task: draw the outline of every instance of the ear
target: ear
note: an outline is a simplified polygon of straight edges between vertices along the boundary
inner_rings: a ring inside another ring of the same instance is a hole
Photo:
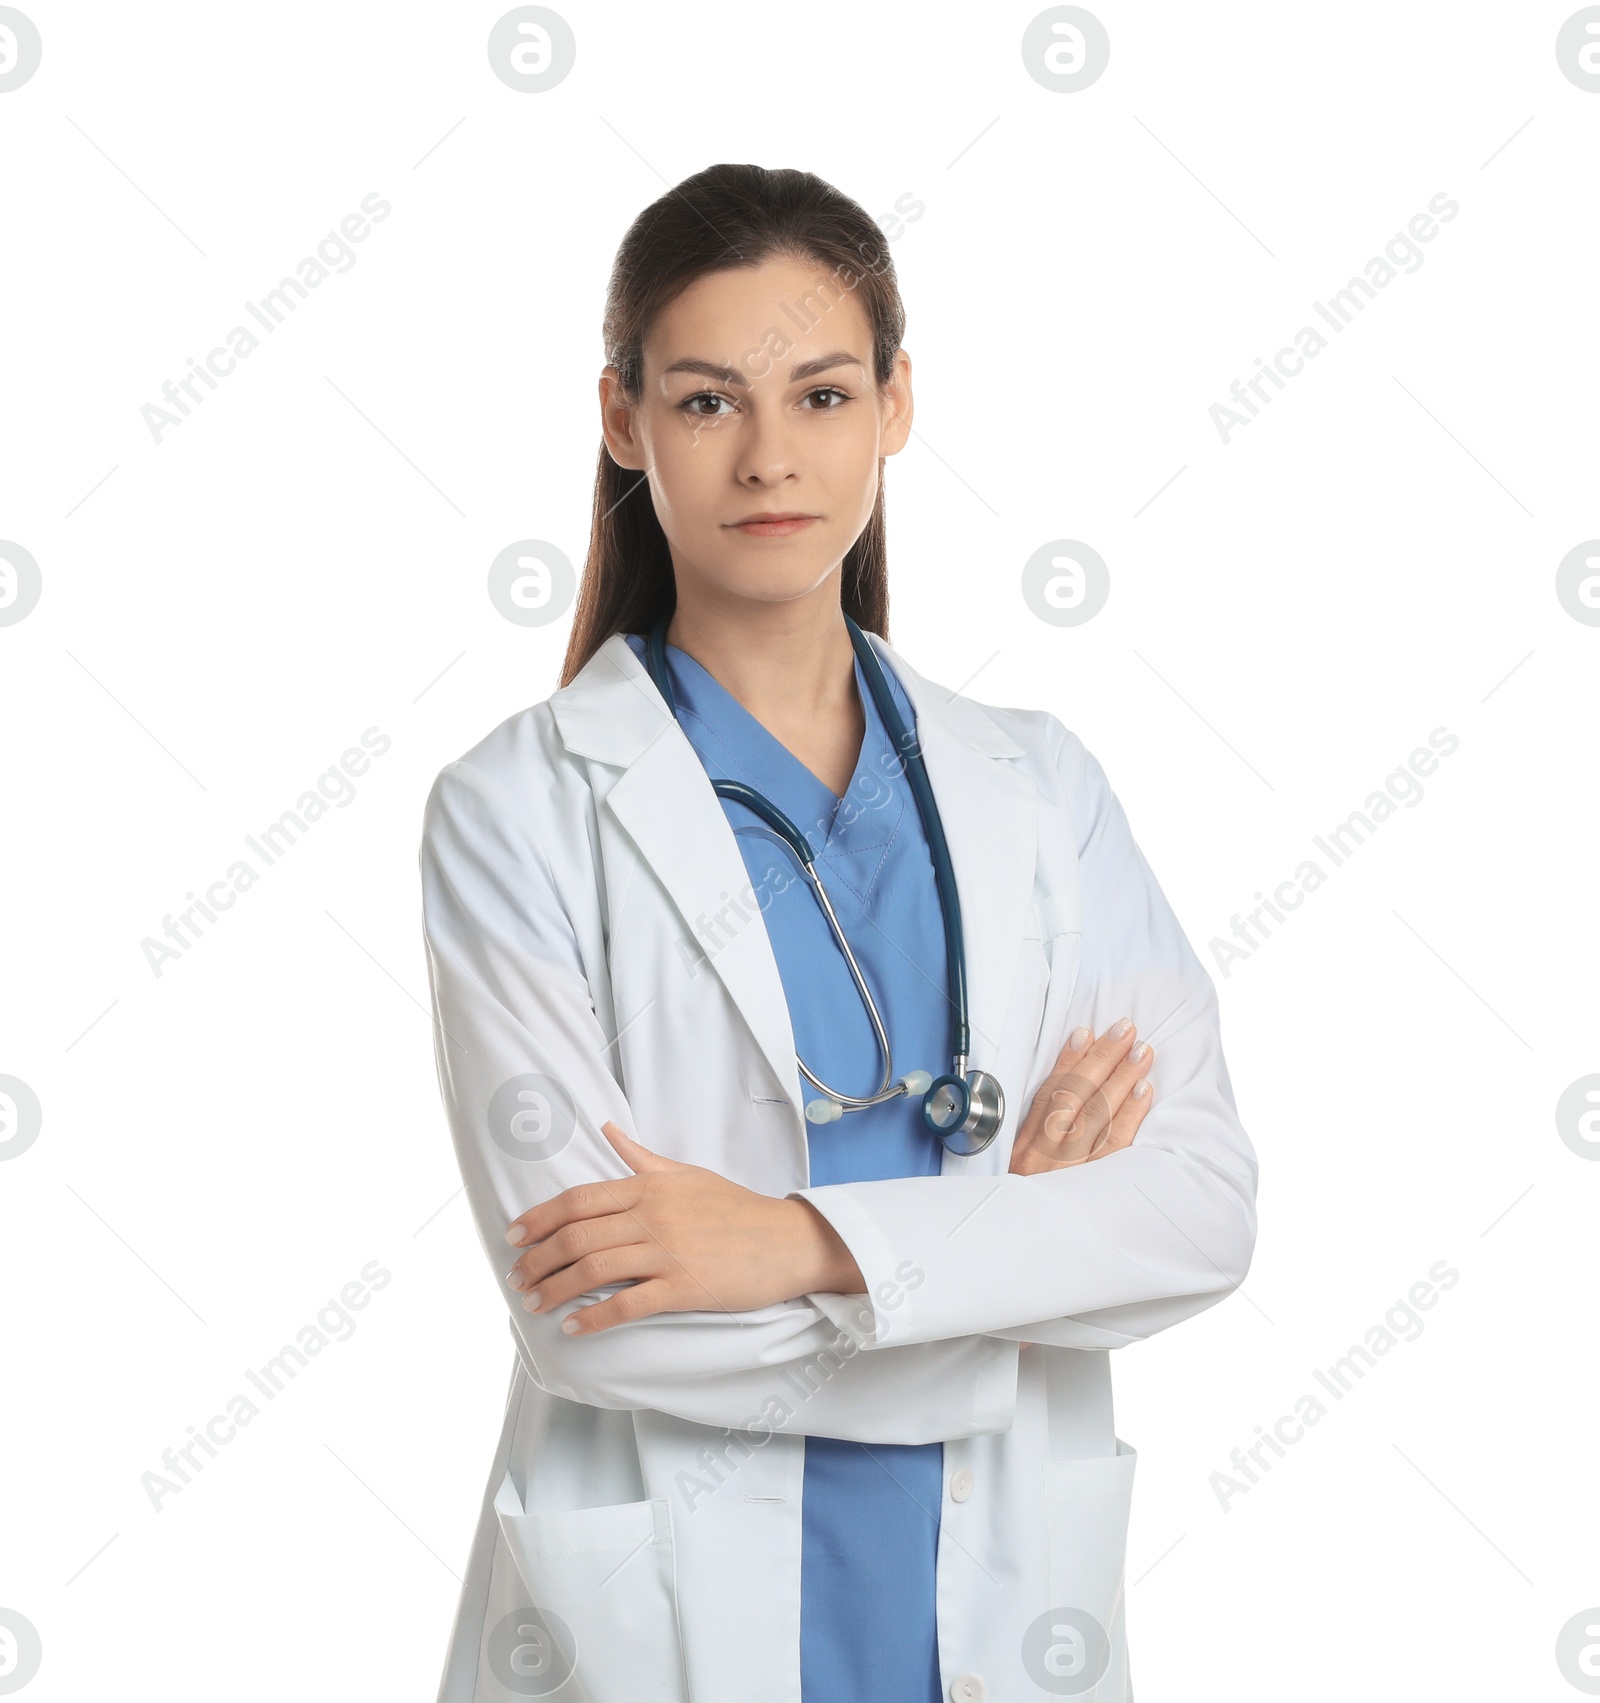
[[[898,453],[909,440],[913,416],[912,378],[910,357],[903,348],[896,352],[889,379],[880,394],[883,408],[883,430],[879,454],[886,456]]]
[[[603,435],[608,452],[619,466],[632,470],[643,470],[647,465],[647,458],[638,435],[635,409],[624,393],[618,368],[608,363],[599,378],[599,394]]]

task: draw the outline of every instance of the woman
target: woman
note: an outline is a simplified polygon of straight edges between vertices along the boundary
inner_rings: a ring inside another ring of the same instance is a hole
[[[1064,1692],[1129,1697],[1121,1579],[1135,1454],[1113,1434],[1108,1353],[1214,1305],[1242,1281],[1253,1249],[1256,1163],[1231,1097],[1213,993],[1093,756],[1048,712],[983,707],[923,679],[887,643],[883,462],[908,440],[913,406],[897,284],[876,228],[857,205],[808,173],[719,165],[685,181],[638,217],[610,280],[593,534],[561,686],[442,770],[429,800],[421,861],[440,1082],[476,1223],[506,1298],[519,1355],[440,1693],[443,1703],[556,1693],[597,1703],[934,1703]]]

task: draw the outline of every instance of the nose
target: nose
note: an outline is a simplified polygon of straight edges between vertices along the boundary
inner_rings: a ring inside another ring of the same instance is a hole
[[[742,486],[753,489],[775,486],[798,477],[797,452],[781,402],[775,397],[762,397],[759,385],[753,388],[745,429],[742,433],[735,474]]]

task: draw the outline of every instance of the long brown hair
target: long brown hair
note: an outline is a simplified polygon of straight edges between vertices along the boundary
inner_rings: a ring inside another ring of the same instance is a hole
[[[875,379],[880,388],[888,382],[904,329],[904,310],[884,234],[858,204],[810,172],[721,163],[689,177],[638,214],[619,247],[610,278],[603,326],[606,360],[618,369],[622,390],[630,402],[640,397],[643,342],[657,314],[698,278],[713,271],[755,266],[779,254],[829,267],[840,292],[858,291],[873,337]],[[675,609],[676,595],[669,548],[647,489],[647,475],[620,467],[601,443],[595,484],[591,533],[560,682],[565,687],[614,632],[647,632],[661,614]],[[841,607],[862,627],[887,639],[888,599],[882,461],[880,457],[876,499],[869,521],[844,558],[841,576]]]

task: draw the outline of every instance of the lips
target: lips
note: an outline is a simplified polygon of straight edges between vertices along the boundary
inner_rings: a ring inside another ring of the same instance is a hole
[[[734,524],[734,528],[751,537],[786,537],[799,532],[817,521],[818,516],[793,513],[757,514]]]

